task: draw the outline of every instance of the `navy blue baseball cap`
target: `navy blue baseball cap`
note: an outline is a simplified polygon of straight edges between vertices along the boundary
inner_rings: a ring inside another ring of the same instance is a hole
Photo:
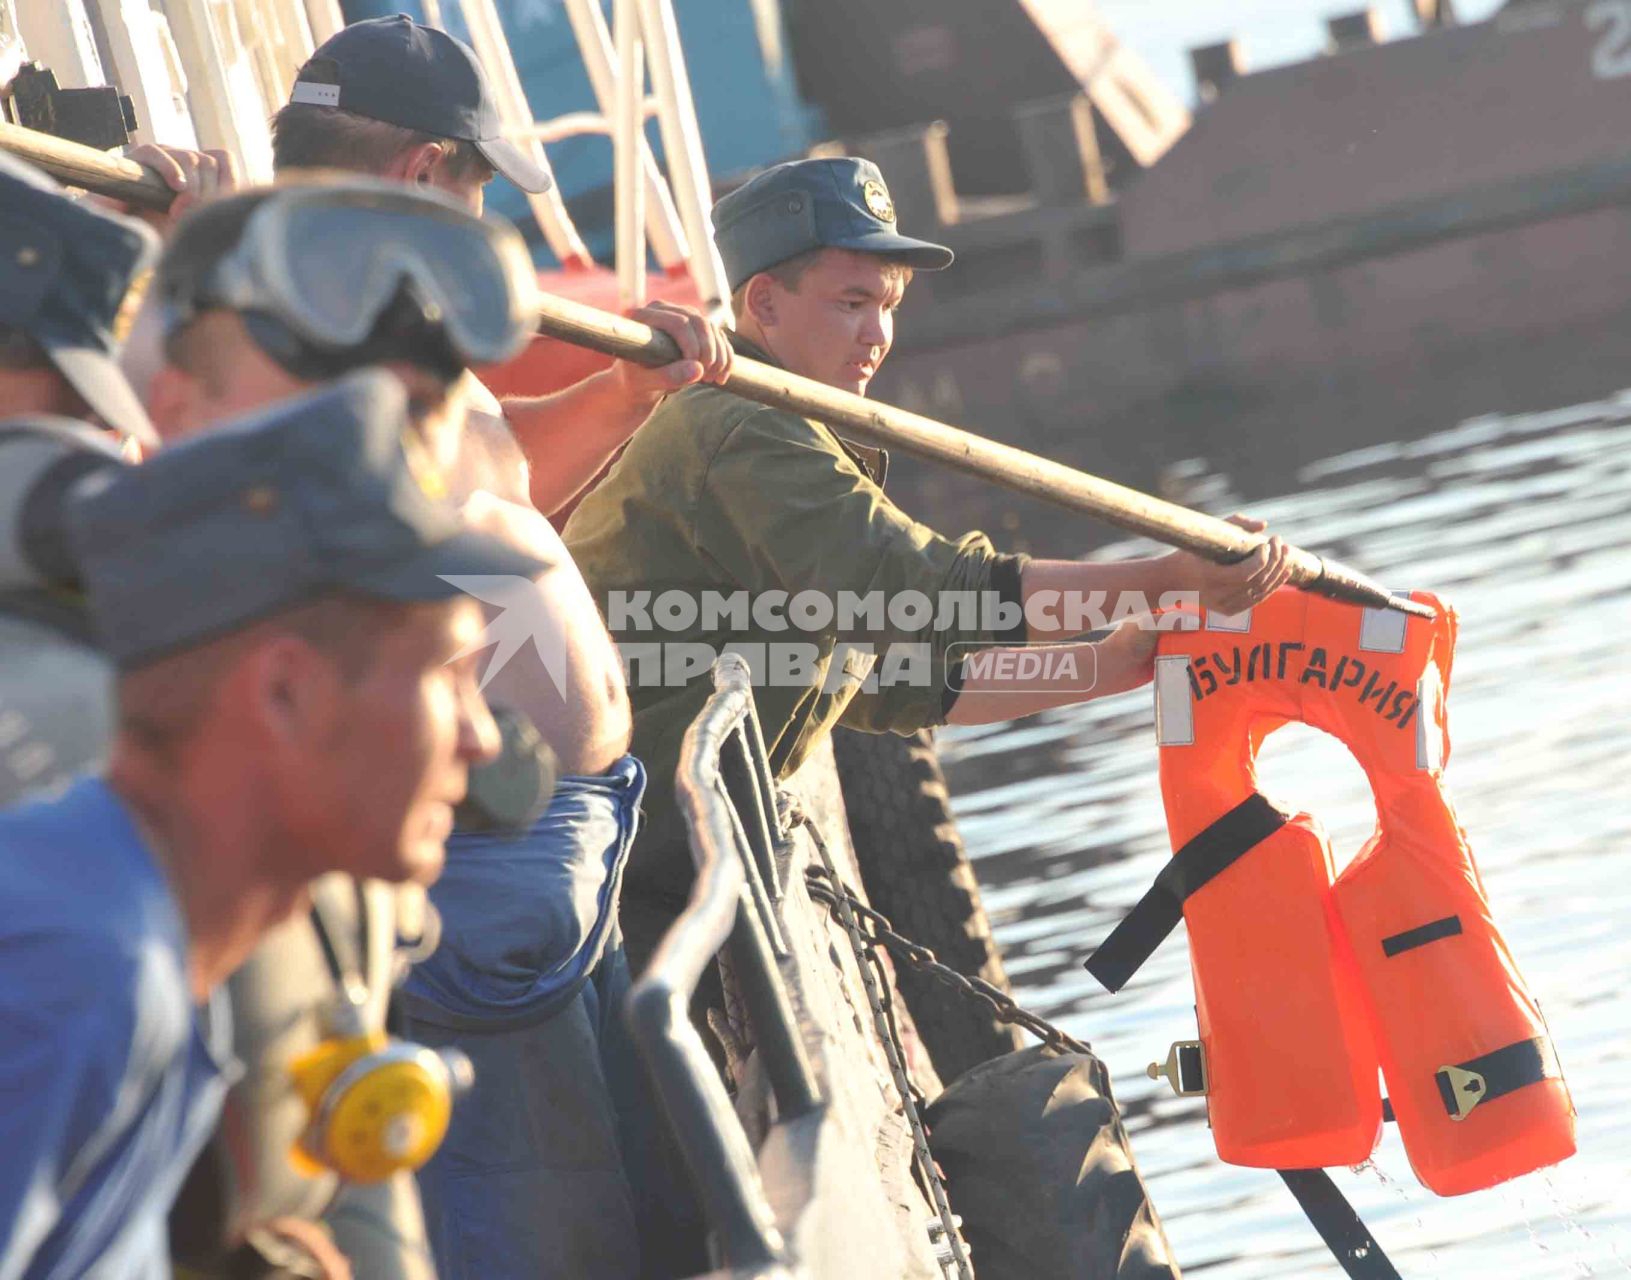
[[[872,162],[859,158],[843,157],[794,161],[773,166],[716,202],[712,215],[716,241],[733,292],[754,275],[806,251],[819,248],[838,248],[892,256],[919,270],[936,271],[951,265],[954,256],[950,248],[902,235],[896,229],[896,211],[880,171]]]
[[[153,262],[159,245],[154,234],[142,224],[69,199],[55,182],[32,166],[0,152],[0,323],[23,331],[34,341],[105,426],[153,445],[159,440],[140,402],[117,364],[116,322],[133,280]]]
[[[510,544],[467,527],[457,508],[444,499],[441,479],[409,423],[406,392],[394,376],[369,369],[164,449],[141,466],[99,470],[79,482],[66,503],[70,538],[101,644],[119,668],[128,669],[207,641],[325,595],[346,592],[395,601],[435,601],[460,594],[448,577],[483,575],[534,578],[549,566]]]
[[[446,32],[416,23],[405,14],[360,21],[342,29],[316,49],[297,74],[290,102],[329,107],[427,134],[472,142],[499,173],[527,192],[540,193],[552,187],[551,175],[514,143],[502,136],[500,117],[479,59],[471,48]]]

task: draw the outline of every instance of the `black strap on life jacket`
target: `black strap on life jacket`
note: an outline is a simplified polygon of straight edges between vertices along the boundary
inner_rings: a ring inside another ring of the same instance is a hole
[[[1434,1075],[1447,1112],[1453,1119],[1464,1120],[1478,1105],[1549,1078],[1560,1078],[1561,1070],[1549,1038],[1542,1036],[1518,1041],[1465,1062],[1441,1068]]]
[[[1108,991],[1118,992],[1180,922],[1184,900],[1285,824],[1288,816],[1255,792],[1180,848],[1157,875],[1156,881],[1085,963],[1085,967]]]
[[[1277,1170],[1309,1220],[1351,1280],[1400,1280],[1396,1270],[1325,1170]],[[1518,1041],[1471,1060],[1438,1070],[1436,1079],[1447,1113],[1461,1120],[1480,1104],[1546,1079],[1561,1077],[1561,1069],[1549,1039],[1544,1036]],[[1383,1099],[1384,1121],[1395,1120],[1390,1101]],[[1435,937],[1454,936],[1442,931]]]
[[[1183,901],[1288,822],[1288,816],[1255,792],[1180,848],[1161,871],[1151,887],[1084,964],[1086,968],[1108,991],[1118,992],[1170,934],[1182,917]],[[1350,1280],[1400,1280],[1399,1274],[1329,1175],[1320,1168],[1276,1171]]]
[[[1437,941],[1461,935],[1464,929],[1458,915],[1451,915],[1381,939],[1381,946],[1385,957],[1391,958]]]
[[[1288,1169],[1277,1172],[1350,1280],[1400,1280],[1399,1274],[1329,1175],[1322,1169]]]

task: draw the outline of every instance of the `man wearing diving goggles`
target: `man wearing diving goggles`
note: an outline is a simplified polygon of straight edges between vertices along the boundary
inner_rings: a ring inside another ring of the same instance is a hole
[[[503,134],[490,86],[475,51],[454,37],[400,14],[351,24],[320,45],[298,73],[289,102],[272,120],[274,170],[281,175],[298,168],[326,168],[365,173],[443,192],[481,213],[484,186],[499,173],[528,193],[548,191],[552,178]],[[478,383],[472,390],[474,409],[503,416],[532,463],[531,496],[539,511],[554,515],[589,483],[667,395],[699,381],[722,383],[730,371],[731,347],[723,331],[694,311],[657,302],[632,314],[675,340],[682,358],[654,371],[622,360],[560,392],[538,397],[509,397],[501,405]]]
[[[506,359],[527,336],[533,273],[518,235],[505,224],[481,220],[438,192],[417,192],[383,180],[347,176],[321,185],[296,182],[219,199],[182,222],[163,257],[125,358],[166,441],[206,431],[223,416],[290,395],[362,365],[380,365],[402,380],[433,471],[464,504],[466,518],[552,564],[528,594],[505,596],[506,609],[532,627],[527,643],[484,686],[493,704],[528,717],[556,758],[562,776],[554,796],[517,796],[513,770],[476,770],[471,792],[517,812],[463,812],[442,880],[431,895],[442,917],[442,944],[414,972],[404,998],[411,1032],[421,1043],[458,1045],[475,1061],[477,1085],[460,1103],[444,1150],[421,1174],[433,1250],[453,1274],[631,1276],[637,1264],[636,1211],[660,1215],[672,1195],[622,1167],[623,1143],[647,1145],[638,1126],[656,1122],[615,1007],[627,976],[616,931],[616,899],[645,777],[626,749],[630,724],[620,665],[594,604],[553,529],[528,502],[524,463],[501,428],[466,429],[462,393],[469,365]],[[327,1219],[344,1247],[357,1248],[344,1200]],[[277,948],[268,946],[248,968],[278,964]],[[312,948],[309,936],[293,931],[279,946]]]

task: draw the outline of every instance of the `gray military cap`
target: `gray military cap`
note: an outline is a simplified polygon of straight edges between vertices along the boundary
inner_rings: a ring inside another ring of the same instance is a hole
[[[895,257],[920,270],[935,271],[951,265],[954,255],[947,247],[901,235],[896,228],[896,211],[880,171],[872,162],[860,158],[842,157],[788,162],[769,168],[715,203],[712,216],[716,240],[733,292],[754,275],[813,248],[840,248]]]
[[[156,257],[158,239],[144,225],[68,199],[53,181],[32,166],[0,152],[0,323],[22,330],[30,336],[106,426],[154,445],[159,440],[142,406],[115,361],[117,346],[115,323],[131,283]]]
[[[433,601],[458,595],[449,575],[537,576],[547,565],[498,539],[467,529],[456,508],[444,500],[441,480],[408,423],[406,393],[394,376],[370,369],[166,449],[142,466],[95,474],[81,482],[67,504],[71,537],[101,644],[121,669],[134,667],[331,593],[347,592],[396,601]]]

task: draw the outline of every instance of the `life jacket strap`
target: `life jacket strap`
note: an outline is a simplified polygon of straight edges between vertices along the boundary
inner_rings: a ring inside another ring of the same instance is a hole
[[[1185,900],[1287,822],[1288,816],[1255,792],[1181,847],[1157,876],[1153,885],[1088,959],[1084,966],[1107,990],[1117,993],[1181,921]]]
[[[1323,1169],[1286,1169],[1277,1172],[1350,1280],[1400,1280],[1399,1274],[1350,1204]]]
[[[1381,946],[1385,956],[1391,958],[1436,941],[1463,934],[1463,928],[1459,916],[1451,915],[1381,939]]]
[[[1463,1120],[1481,1104],[1549,1078],[1561,1078],[1561,1069],[1549,1038],[1541,1036],[1515,1042],[1474,1059],[1459,1064],[1441,1067],[1434,1075],[1447,1112],[1456,1121]]]

